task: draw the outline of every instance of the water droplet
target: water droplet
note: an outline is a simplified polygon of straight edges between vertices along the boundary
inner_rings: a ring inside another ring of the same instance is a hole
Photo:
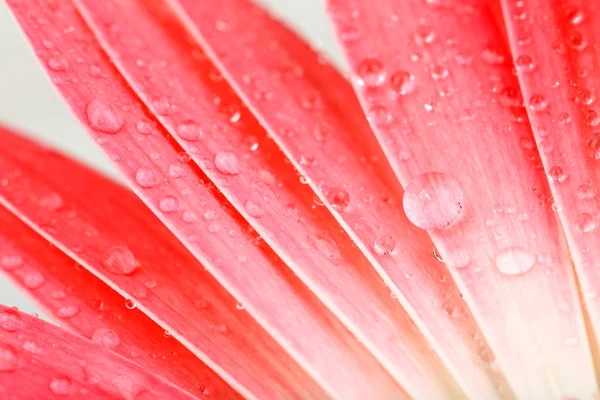
[[[51,70],[56,71],[64,71],[68,68],[68,64],[66,59],[64,57],[60,56],[54,56],[56,57],[51,57],[48,61],[48,66]]]
[[[61,376],[63,377],[53,378],[50,383],[50,389],[55,395],[60,396],[66,396],[70,394],[72,383],[71,379],[65,376]]]
[[[52,193],[45,196],[40,199],[40,206],[45,209],[49,211],[57,211],[63,207],[64,203],[62,197],[56,193]]]
[[[102,258],[102,266],[108,271],[114,274],[124,276],[131,275],[138,267],[137,262],[132,252],[127,247],[121,246],[112,246],[105,251]]]
[[[535,68],[535,64],[532,58],[528,55],[521,55],[515,60],[515,64],[516,68],[520,71],[527,72],[533,71]]]
[[[587,138],[585,143],[586,149],[588,156],[595,160],[600,160],[600,132],[594,132]]]
[[[438,252],[437,248],[434,245],[433,250],[433,255],[436,260],[440,262],[444,263],[444,260]]]
[[[401,95],[405,95],[410,93],[414,91],[415,87],[415,77],[410,73],[406,71],[397,71],[392,75],[390,79],[391,87],[395,92]]]
[[[332,127],[326,124],[317,124],[313,130],[313,135],[315,139],[319,142],[323,143],[327,141],[332,134]]]
[[[0,372],[10,372],[16,370],[18,363],[18,356],[15,348],[9,345],[5,344],[0,344]]]
[[[326,195],[327,200],[331,206],[333,208],[337,211],[342,211],[348,206],[350,201],[350,197],[347,191],[342,187],[336,187],[327,190]]]
[[[155,174],[153,170],[147,167],[141,167],[136,173],[136,180],[139,185],[144,188],[149,188],[154,187],[157,183],[157,179]]]
[[[432,28],[426,25],[422,25],[417,28],[415,35],[415,43],[420,46],[432,43],[435,39],[435,33]]]
[[[65,306],[58,309],[57,313],[57,317],[67,319],[72,317],[76,315],[79,311],[79,307],[75,306]]]
[[[416,177],[409,185],[404,193],[403,204],[405,212],[410,221],[416,226],[425,230],[438,230],[446,228],[455,222],[459,217],[463,209],[463,192],[458,182],[448,175],[440,172],[427,172]]]
[[[529,106],[533,111],[537,112],[541,112],[547,109],[548,105],[548,104],[544,96],[537,94],[530,96],[529,102]]]
[[[384,126],[389,124],[393,120],[393,116],[386,107],[382,105],[377,104],[370,107],[367,113],[367,119],[373,124],[379,126]]]
[[[14,332],[20,329],[21,325],[21,318],[18,311],[15,309],[6,309],[0,313],[0,327],[1,327],[8,332]]]
[[[187,223],[192,223],[197,221],[198,219],[198,218],[197,214],[191,211],[185,211],[182,216],[183,221]]]
[[[234,153],[228,152],[218,152],[215,157],[215,165],[218,170],[223,173],[229,175],[236,175],[242,172],[242,168],[239,162],[237,157]]]
[[[197,141],[203,134],[197,124],[193,121],[189,120],[179,124],[176,129],[178,136],[185,140],[190,141]]]
[[[447,78],[448,76],[448,70],[444,67],[439,65],[435,65],[431,67],[431,75],[434,80],[442,80]]]
[[[519,247],[511,247],[500,250],[497,255],[495,261],[498,269],[501,273],[508,275],[519,275],[527,272],[535,265],[535,256],[524,249]]]
[[[598,125],[600,122],[600,117],[596,111],[594,110],[588,110],[584,115],[584,120],[587,126],[593,127]]]
[[[506,57],[496,48],[490,47],[486,47],[481,54],[482,59],[486,62],[491,65],[501,65],[505,63]]]
[[[93,333],[92,338],[92,342],[93,342],[107,349],[112,350],[116,348],[120,343],[120,338],[117,333],[111,330],[104,328],[100,328]]]
[[[173,178],[180,178],[186,175],[186,171],[185,167],[179,164],[171,164],[168,169],[169,173],[169,175]]]
[[[377,238],[374,243],[374,249],[378,255],[387,255],[393,252],[396,246],[396,242],[394,238],[390,235],[382,235]]]
[[[576,225],[577,229],[581,232],[589,232],[593,231],[596,227],[596,223],[595,219],[592,214],[586,213],[585,212],[580,214],[580,215],[576,221]]]
[[[308,236],[308,240],[309,244],[313,246],[316,250],[329,260],[332,264],[337,265],[339,264],[341,258],[339,249],[337,245],[334,240],[324,233],[319,233]]]
[[[44,284],[45,280],[45,278],[39,272],[35,271],[29,271],[22,277],[24,286],[29,289],[34,290],[40,287]]]
[[[136,124],[136,128],[139,133],[143,135],[149,135],[153,134],[157,132],[157,124],[153,121],[146,119],[145,119],[138,121]]]
[[[582,51],[586,48],[588,44],[587,40],[584,35],[580,32],[579,31],[575,31],[569,36],[568,41],[569,46],[574,49],[578,51]]]
[[[257,203],[253,201],[249,200],[245,202],[245,208],[250,217],[256,218],[260,218],[264,213],[264,212],[261,206]]]
[[[378,60],[374,59],[365,59],[357,66],[358,82],[361,86],[374,87],[381,85],[385,80],[385,70],[382,63]]]
[[[523,104],[523,102],[519,91],[512,87],[505,87],[500,91],[499,96],[499,100],[500,104],[506,107],[521,107]]]
[[[566,175],[563,168],[559,166],[552,166],[548,171],[548,175],[550,178],[552,182],[558,183],[562,182],[566,179]]]
[[[164,97],[159,97],[161,98],[158,98],[153,101],[153,105],[157,113],[162,115],[166,115],[170,113],[171,109],[171,105],[168,99]]]
[[[597,193],[596,187],[591,184],[585,183],[578,186],[578,197],[581,199],[590,199],[595,197]]]
[[[4,256],[0,256],[0,265],[3,269],[8,270],[13,270],[19,268],[23,266],[24,262],[22,257],[17,255],[2,255]]]
[[[136,305],[134,301],[130,299],[126,299],[125,304],[126,308],[130,310],[132,310],[136,309]]]
[[[177,211],[179,207],[179,203],[178,199],[173,196],[168,196],[163,198],[162,198],[159,203],[159,207],[162,212],[168,213]]]
[[[109,134],[115,134],[119,132],[123,126],[123,120],[116,110],[114,106],[105,103],[99,100],[94,100],[88,104],[86,111],[89,123],[92,128],[101,132]]]

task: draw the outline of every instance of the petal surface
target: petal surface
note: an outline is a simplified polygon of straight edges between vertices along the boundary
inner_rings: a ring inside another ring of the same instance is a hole
[[[489,350],[445,266],[435,259],[432,244],[425,233],[415,228],[401,211],[402,190],[372,134],[349,84],[343,77],[299,38],[259,8],[245,0],[228,0],[213,8],[209,3],[181,0],[173,2],[191,32],[234,88],[313,190],[320,201],[327,206],[406,309],[457,379],[461,373],[478,378],[460,381],[463,390],[488,397],[496,395],[495,385],[502,385],[503,378],[486,367]]]
[[[399,179],[406,188],[403,204],[409,218],[418,226],[427,230],[453,274],[496,356],[495,365],[504,372],[516,396],[522,398],[563,396],[588,397],[598,391],[570,257],[564,250],[565,239],[552,206],[553,201],[528,122],[504,37],[490,2],[474,0],[466,2],[381,0],[374,8],[367,2],[352,0],[329,0],[328,7],[351,68],[353,84],[381,144]],[[516,69],[532,68],[527,59],[516,60]],[[545,108],[543,99],[534,99],[534,108]]]
[[[130,361],[92,342],[58,328],[35,317],[4,306],[0,306],[0,314],[5,326],[0,329],[0,393],[3,399],[44,399],[68,398],[107,399],[164,398],[175,399],[193,399],[194,397]]]
[[[159,375],[200,398],[242,398],[231,387],[176,340],[165,335],[165,331],[135,307],[136,299],[148,297],[148,289],[159,283],[152,281],[146,282],[146,288],[133,293],[136,298],[126,300],[66,255],[54,247],[4,207],[0,206],[0,272],[13,282],[48,314],[63,327],[131,360],[150,373]],[[39,206],[57,209],[63,207],[62,200],[55,192],[44,199]],[[77,218],[75,213],[71,218]]]

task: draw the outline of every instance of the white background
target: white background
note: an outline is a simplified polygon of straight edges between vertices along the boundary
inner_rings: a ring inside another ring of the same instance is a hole
[[[46,142],[63,151],[115,176],[107,161],[70,114],[42,72],[4,1],[0,1],[0,122],[24,129],[28,134]],[[259,0],[268,8],[291,24],[316,46],[330,56],[335,62],[340,63],[341,57],[325,15],[324,0]],[[37,312],[36,308],[6,281],[0,275],[0,304],[14,305],[27,312]]]

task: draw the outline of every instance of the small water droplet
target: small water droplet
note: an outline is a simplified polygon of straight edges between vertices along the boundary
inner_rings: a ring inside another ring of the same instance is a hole
[[[191,211],[185,211],[182,216],[183,221],[187,223],[192,223],[197,221],[198,219],[198,218],[197,214]]]
[[[99,100],[94,100],[87,105],[86,112],[89,123],[92,128],[101,132],[109,134],[117,134],[122,128],[124,123],[122,118],[119,114],[114,106],[105,103]]]
[[[146,119],[142,119],[136,123],[136,128],[139,133],[143,135],[149,135],[153,134],[157,132],[157,126],[156,122]]]
[[[577,229],[581,232],[589,232],[593,231],[596,227],[596,221],[593,215],[583,212],[585,213],[581,213],[576,221],[576,225]]]
[[[39,203],[41,207],[49,211],[57,211],[63,207],[64,203],[62,198],[59,194],[55,193],[51,193],[41,198]]]
[[[49,386],[52,393],[58,396],[66,396],[70,394],[72,383],[71,379],[65,376],[60,376],[62,377],[53,378],[51,381]]]
[[[64,57],[60,56],[54,56],[56,57],[51,57],[48,61],[48,66],[51,70],[59,72],[60,71],[64,71],[68,68],[68,64],[66,59]]]
[[[519,275],[528,272],[534,265],[536,260],[534,255],[533,255],[526,250],[520,247],[511,247],[500,250],[497,254],[495,262],[497,267],[500,272],[506,275]]]
[[[8,270],[13,270],[19,268],[23,266],[24,262],[22,257],[17,255],[3,255],[1,256],[0,257],[0,265],[3,269]]]
[[[17,352],[15,348],[9,345],[5,344],[0,344],[0,372],[11,372],[17,369],[18,363],[18,357]]]
[[[586,149],[588,156],[595,160],[600,160],[600,132],[594,132],[587,138],[585,143]]]
[[[153,170],[147,167],[141,167],[136,173],[136,180],[139,185],[144,188],[150,188],[155,186],[158,182],[155,174]]]
[[[166,213],[174,212],[178,210],[179,206],[179,202],[178,199],[173,196],[166,196],[160,200],[159,205],[160,210]]]
[[[8,332],[14,332],[20,329],[21,325],[21,318],[18,311],[15,309],[6,309],[0,313],[0,327],[1,327]]]
[[[332,127],[326,124],[317,124],[313,130],[313,135],[315,139],[319,142],[323,143],[327,141],[332,134]]]
[[[161,98],[158,98],[153,101],[153,105],[157,113],[162,115],[166,115],[170,113],[171,111],[171,105],[168,99],[164,97],[159,97]]]
[[[75,306],[65,306],[58,309],[57,313],[57,317],[67,319],[72,317],[79,313],[79,307]]]
[[[137,262],[132,252],[127,247],[121,246],[112,246],[105,251],[102,258],[102,266],[108,271],[114,274],[124,276],[131,275],[138,267]]]
[[[434,80],[442,80],[447,78],[448,76],[448,70],[444,67],[439,65],[435,65],[431,67],[431,75]]]
[[[390,79],[391,87],[395,92],[401,95],[405,95],[410,93],[414,91],[415,87],[415,77],[410,73],[406,71],[397,71],[392,75]]]
[[[197,141],[203,134],[199,127],[194,121],[189,120],[179,124],[176,129],[178,136],[187,141]]]
[[[530,97],[529,102],[529,106],[533,111],[537,112],[541,112],[547,109],[548,105],[547,101],[544,96],[543,96],[539,94],[535,94]]]
[[[236,175],[242,172],[242,168],[237,157],[234,153],[230,152],[218,152],[215,157],[215,167],[221,172],[228,175]]]
[[[535,64],[532,58],[528,55],[521,55],[515,60],[515,64],[516,68],[520,71],[526,72],[530,72],[534,70],[536,65]]]
[[[125,304],[126,308],[130,310],[132,310],[136,309],[136,305],[134,301],[130,299],[126,299]]]
[[[358,65],[357,70],[358,78],[358,82],[361,86],[374,87],[381,85],[385,80],[386,76],[385,74],[385,70],[380,60],[374,59],[365,59]]]
[[[384,126],[389,124],[393,120],[393,116],[385,106],[378,104],[371,106],[368,110],[367,115],[367,119],[373,124],[379,126]]]
[[[309,244],[313,246],[316,250],[329,260],[332,264],[337,265],[339,264],[341,257],[339,249],[337,245],[334,240],[324,233],[316,233],[318,234],[309,235],[308,240]]]
[[[390,235],[382,235],[377,238],[374,243],[374,249],[378,255],[387,255],[391,254],[394,250],[396,246],[396,242],[394,238]]]
[[[333,208],[337,211],[343,211],[348,206],[350,201],[350,197],[347,191],[342,187],[336,187],[327,190],[326,195],[327,200],[331,206]]]
[[[552,182],[558,183],[562,182],[566,179],[566,175],[563,168],[559,166],[552,166],[548,171],[548,175],[550,178]]]
[[[417,29],[415,33],[415,43],[420,46],[432,43],[435,39],[435,33],[433,29],[429,26],[425,25],[420,25]]]
[[[261,206],[257,203],[253,201],[249,200],[245,202],[245,208],[247,212],[251,217],[256,218],[260,218],[264,213],[264,212]]]
[[[42,275],[42,274],[36,271],[29,271],[22,277],[24,286],[29,289],[34,290],[40,287],[44,284],[45,280],[45,279]]]
[[[107,349],[112,350],[119,346],[120,342],[120,338],[117,333],[111,330],[104,328],[100,328],[93,333],[92,338],[92,342],[93,342]]]
[[[459,217],[463,210],[463,192],[458,182],[448,175],[440,172],[427,172],[416,177],[409,185],[404,193],[403,204],[405,212],[409,220],[416,226],[425,230],[438,230],[443,229],[453,224]]]
[[[581,199],[590,199],[595,197],[597,193],[596,187],[592,185],[587,183],[585,183],[578,186],[578,197]]]

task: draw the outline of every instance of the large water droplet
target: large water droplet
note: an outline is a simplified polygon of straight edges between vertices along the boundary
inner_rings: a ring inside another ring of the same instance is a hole
[[[225,174],[232,175],[236,175],[242,172],[242,168],[237,157],[234,153],[230,152],[218,152],[215,157],[215,165],[217,169],[221,172]]]
[[[331,262],[335,265],[339,264],[341,258],[339,249],[337,245],[334,240],[330,238],[327,234],[322,233],[319,233],[308,236],[308,240],[309,244],[313,246],[317,251],[327,258]]]
[[[396,246],[396,242],[394,238],[390,235],[382,235],[377,238],[374,243],[374,248],[377,254],[382,255],[387,255],[393,252]]]
[[[18,356],[15,348],[9,345],[4,344],[0,344],[0,372],[10,372],[16,370],[18,363]]]
[[[0,327],[1,327],[8,332],[14,332],[20,329],[22,322],[19,314],[16,309],[6,309],[0,313]]]
[[[404,193],[403,204],[406,215],[413,224],[422,229],[427,230],[438,230],[446,228],[455,222],[461,214],[463,209],[463,192],[458,182],[448,175],[440,172],[427,172],[416,177],[409,185]]]
[[[510,247],[501,250],[497,253],[495,262],[498,269],[501,273],[508,275],[518,275],[523,274],[530,270],[534,265],[536,260],[534,255],[520,247]]]
[[[102,328],[95,331],[92,336],[92,341],[97,344],[107,349],[112,350],[116,348],[120,343],[120,338],[117,333],[111,330],[104,328]]]
[[[115,134],[119,132],[123,126],[123,120],[116,110],[114,106],[105,103],[99,100],[94,100],[88,104],[86,111],[89,123],[92,128],[101,132],[111,134]]]
[[[29,289],[34,290],[40,287],[44,284],[45,280],[45,278],[39,272],[35,271],[30,271],[26,273],[25,273],[23,277],[22,278],[24,286]]]
[[[114,274],[124,276],[131,275],[138,267],[137,262],[132,252],[127,247],[121,246],[112,246],[105,251],[102,258],[102,265],[105,269]]]
[[[70,394],[72,383],[71,379],[65,376],[60,376],[62,377],[53,378],[50,383],[50,389],[55,395],[60,396],[66,396]]]

